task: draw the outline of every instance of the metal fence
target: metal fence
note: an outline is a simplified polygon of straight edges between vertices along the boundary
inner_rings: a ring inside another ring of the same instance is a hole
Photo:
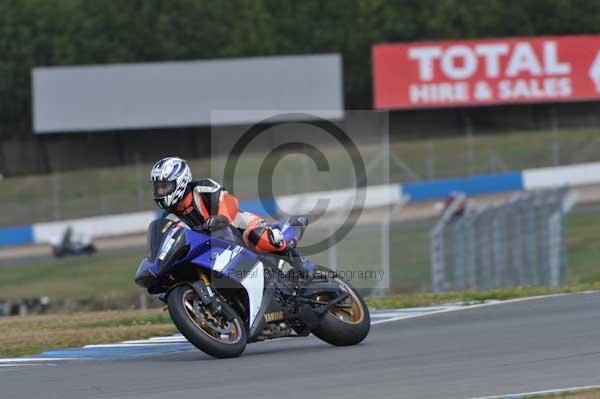
[[[575,194],[564,187],[559,189],[515,194],[508,202],[478,210],[469,208],[466,197],[459,195],[450,203],[443,215],[430,232],[430,247],[432,287],[435,292],[454,290],[486,289],[528,285],[558,286],[566,283],[567,271],[565,230],[565,213],[571,209],[576,200]]]

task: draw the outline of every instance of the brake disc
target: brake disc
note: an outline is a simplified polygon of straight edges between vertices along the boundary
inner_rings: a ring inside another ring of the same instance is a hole
[[[232,331],[232,323],[226,320],[221,317],[216,317],[207,309],[202,305],[200,299],[195,299],[193,304],[195,312],[200,320],[211,329],[218,333],[225,334],[230,334]]]

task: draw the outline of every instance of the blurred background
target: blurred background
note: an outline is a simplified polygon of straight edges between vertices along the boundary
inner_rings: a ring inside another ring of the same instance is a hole
[[[298,211],[319,197],[331,198],[331,208],[307,230],[307,241],[323,239],[355,209],[351,204],[355,187],[366,185],[366,200],[357,224],[345,238],[312,258],[339,270],[382,270],[385,279],[354,283],[370,295],[541,286],[593,287],[600,279],[596,239],[600,233],[600,75],[600,2],[588,0],[476,0],[226,1],[190,0],[164,1],[21,0],[0,2],[0,202],[0,314],[70,309],[150,306],[133,283],[133,274],[145,252],[145,227],[156,216],[147,175],[154,160],[174,154],[190,161],[194,175],[222,178],[224,160],[241,134],[268,115],[289,111],[309,111],[334,123],[356,143],[366,167],[366,181],[358,183],[348,167],[346,148],[313,132],[314,128],[290,117],[286,126],[274,128],[245,152],[234,191],[245,208],[277,219],[278,210]],[[256,176],[267,153],[285,140],[311,143],[324,153],[332,167],[330,173],[319,171],[309,156],[286,154],[275,168],[272,206],[258,202]],[[229,111],[215,120],[216,111]]]

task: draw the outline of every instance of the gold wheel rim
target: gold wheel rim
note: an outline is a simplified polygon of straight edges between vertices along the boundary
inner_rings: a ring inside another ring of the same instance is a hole
[[[203,334],[220,343],[229,344],[234,344],[240,341],[241,335],[240,333],[241,329],[241,325],[236,317],[232,322],[230,334],[224,334],[212,329],[197,315],[192,301],[197,298],[197,294],[191,288],[182,294],[182,299],[184,307],[188,316]],[[211,318],[215,319],[211,315]]]
[[[350,324],[358,324],[363,321],[365,313],[361,302],[353,290],[342,279],[337,278],[334,279],[349,296],[341,303],[343,304],[350,305],[350,307],[334,307],[328,310],[329,314],[338,320]],[[331,295],[324,295],[316,297],[318,301],[330,301],[334,299]]]

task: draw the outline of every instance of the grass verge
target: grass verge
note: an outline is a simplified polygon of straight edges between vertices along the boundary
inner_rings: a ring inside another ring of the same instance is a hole
[[[109,311],[67,314],[0,318],[0,356],[7,357],[39,353],[50,349],[74,347],[79,347],[90,344],[115,342],[133,339],[143,339],[153,336],[170,334],[176,331],[167,313],[160,309],[142,311]]]
[[[573,293],[589,291],[596,291],[600,290],[600,282],[596,283],[582,284],[559,287],[518,287],[503,289],[497,289],[481,291],[474,290],[470,291],[458,292],[428,293],[430,292],[393,295],[373,297],[367,298],[367,303],[372,310],[379,309],[390,309],[444,304],[451,303],[481,303],[491,300],[504,300],[536,296],[566,293]]]
[[[561,398],[568,399],[600,399],[600,389],[591,389],[586,391],[567,393],[561,393],[541,395],[529,396],[523,397],[523,399],[533,398],[540,399],[563,399]]]

